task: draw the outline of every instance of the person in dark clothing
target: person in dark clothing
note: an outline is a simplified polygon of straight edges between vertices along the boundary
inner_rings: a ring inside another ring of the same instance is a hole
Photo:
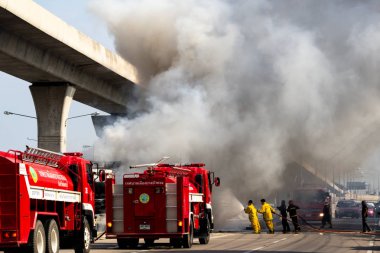
[[[295,206],[292,200],[289,200],[289,204],[287,210],[292,221],[294,228],[294,232],[296,233],[301,230],[298,222],[297,213],[297,209],[299,209],[299,208],[296,204]]]
[[[370,232],[371,230],[366,221],[366,219],[368,215],[368,208],[366,203],[363,199],[362,204],[362,231],[364,232],[368,232],[366,231]]]
[[[325,202],[323,209],[323,213],[322,224],[321,228],[324,228],[327,222],[329,224],[329,228],[332,228],[331,215],[331,211],[330,204],[327,202]]]
[[[278,207],[277,208],[280,212],[281,213],[281,217],[283,229],[283,233],[285,233],[290,232],[290,228],[289,224],[287,220],[287,210],[285,202],[285,200],[282,200],[281,203],[282,204]]]

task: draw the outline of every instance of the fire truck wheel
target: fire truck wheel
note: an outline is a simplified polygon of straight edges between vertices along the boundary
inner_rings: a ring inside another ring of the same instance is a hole
[[[170,238],[170,245],[174,247],[175,248],[182,248],[182,239],[180,238]]]
[[[46,221],[47,227],[46,225],[47,231],[47,235],[46,233],[47,241],[46,252],[49,253],[58,253],[60,248],[59,247],[60,244],[59,239],[59,230],[56,221],[53,219]]]
[[[199,238],[200,245],[201,244],[208,244],[210,239],[210,222],[208,218],[206,220],[206,226],[205,230],[206,230],[205,232],[206,236],[202,237]]]
[[[77,239],[79,239],[77,244],[75,246],[75,253],[89,253],[90,251],[91,233],[89,224],[86,217],[83,220],[83,226],[81,232],[81,236]]]
[[[39,220],[37,220],[35,228],[31,239],[32,243],[31,250],[32,253],[45,253],[46,247],[46,239],[44,227],[41,221]]]
[[[139,241],[139,239],[137,238],[117,238],[117,243],[120,249],[133,248],[137,248]]]
[[[145,245],[146,247],[150,247],[154,245],[154,243],[155,239],[149,238],[144,238]]]
[[[189,228],[189,233],[186,235],[184,235],[183,240],[183,247],[186,248],[191,248],[193,243],[193,221],[191,220]]]

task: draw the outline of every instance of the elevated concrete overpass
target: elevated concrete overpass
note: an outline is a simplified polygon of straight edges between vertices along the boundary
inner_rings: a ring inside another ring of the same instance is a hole
[[[66,129],[65,122],[68,116],[70,105],[73,99],[82,103],[114,115],[127,113],[127,105],[132,96],[135,85],[138,81],[136,68],[116,54],[112,52],[30,0],[0,0],[0,70],[31,83],[30,88],[34,101],[38,123],[38,147],[58,151],[66,151]]]

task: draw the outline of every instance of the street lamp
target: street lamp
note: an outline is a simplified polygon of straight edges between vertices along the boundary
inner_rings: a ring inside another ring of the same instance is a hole
[[[65,121],[65,126],[67,126],[67,121],[70,119],[82,117],[87,116],[96,116],[100,114],[98,112],[94,112],[94,113],[79,115],[71,117],[68,117]]]
[[[31,116],[20,114],[7,111],[4,111],[4,114],[7,115],[15,115],[24,117],[37,119],[37,117],[33,116]]]

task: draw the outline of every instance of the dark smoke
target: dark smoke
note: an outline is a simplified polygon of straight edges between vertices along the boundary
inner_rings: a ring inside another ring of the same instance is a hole
[[[164,156],[172,156],[171,162],[203,161],[222,178],[223,188],[230,188],[234,194],[245,202],[250,193],[260,190],[264,195],[281,185],[281,174],[286,164],[292,161],[305,161],[317,168],[333,168],[337,170],[351,170],[359,166],[378,148],[380,119],[379,80],[378,76],[380,63],[380,1],[333,1],[329,0],[311,1],[254,1],[190,0],[182,1],[160,0],[118,0],[100,1],[93,0],[92,8],[107,22],[110,32],[114,35],[116,48],[121,55],[138,68],[140,82],[146,88],[139,94],[141,103],[130,106],[138,111],[145,111],[136,117],[123,120],[106,129],[105,134],[99,145],[106,147],[103,154],[106,159],[121,160],[128,164],[153,162]]]

